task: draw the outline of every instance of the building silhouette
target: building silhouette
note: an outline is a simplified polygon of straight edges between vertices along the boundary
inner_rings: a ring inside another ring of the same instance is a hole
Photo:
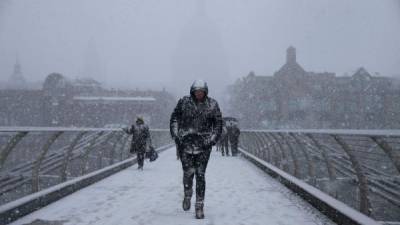
[[[7,89],[0,90],[0,126],[31,126],[92,127],[119,126],[129,124],[135,121],[135,116],[142,116],[151,127],[156,128],[167,128],[169,124],[169,117],[175,103],[175,99],[171,94],[164,90],[160,91],[144,90],[124,90],[106,89],[102,87],[100,83],[95,80],[87,78],[83,79],[71,80],[58,73],[52,73],[47,76],[41,89],[34,90],[20,89],[11,90]]]
[[[13,72],[9,78],[8,82],[7,83],[7,88],[10,89],[23,89],[27,88],[27,83],[25,78],[23,75],[20,63],[18,57],[14,66]]]
[[[351,76],[337,76],[331,72],[316,73],[306,71],[297,63],[296,48],[288,47],[286,54],[286,63],[272,76],[259,76],[252,72],[247,76],[238,80],[230,88],[230,113],[240,119],[244,127],[259,128],[270,128],[274,129],[285,128],[326,128],[367,129],[400,128],[400,86],[398,81],[390,77],[373,76],[364,68],[360,68]]]

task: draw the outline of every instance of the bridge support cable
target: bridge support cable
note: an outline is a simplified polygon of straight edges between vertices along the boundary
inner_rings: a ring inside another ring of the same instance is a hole
[[[251,136],[250,139],[250,140],[252,144],[253,150],[259,153],[260,152],[260,148],[259,147],[261,146],[258,146],[257,138],[256,134],[255,134]]]
[[[382,137],[378,137],[372,136],[371,138],[388,156],[392,161],[396,168],[399,173],[400,173],[400,151],[395,151]]]
[[[45,157],[51,146],[56,140],[59,137],[65,132],[61,131],[58,131],[54,133],[53,133],[42,148],[41,152],[40,152],[39,156],[35,162],[34,165],[32,172],[32,193],[39,191],[40,187],[39,180],[39,175],[40,169],[42,162],[45,158]]]
[[[287,187],[293,191],[304,199],[327,216],[333,221],[338,224],[345,225],[376,225],[381,224],[373,219],[361,213],[315,188],[289,174],[270,164],[262,160],[245,149],[240,149],[244,157],[269,174],[278,180]]]
[[[68,165],[71,159],[72,153],[74,149],[78,143],[83,137],[87,132],[88,131],[84,131],[78,133],[69,146],[65,154],[61,170],[60,180],[63,182],[67,180],[67,173]]]
[[[311,134],[306,134],[306,135],[321,152],[328,171],[330,181],[331,180],[335,180],[336,178],[336,173],[334,168],[331,162],[330,156],[327,154],[326,150],[318,140]]]
[[[7,202],[19,196],[18,194],[10,198],[8,193],[13,192],[17,192],[21,194],[27,194],[32,192],[32,181],[33,177],[32,175],[36,161],[29,161],[33,158],[39,158],[36,155],[32,156],[32,153],[40,153],[40,149],[35,148],[37,144],[37,140],[43,139],[48,140],[48,135],[49,131],[45,129],[44,130],[40,129],[42,133],[38,133],[38,130],[34,129],[25,132],[33,135],[27,135],[24,142],[21,142],[20,146],[13,151],[14,155],[7,160],[8,166],[0,175],[0,204]],[[62,152],[68,148],[64,147],[59,150],[46,155],[41,164],[40,169],[39,179],[45,176],[40,174],[45,174],[55,170],[57,168],[61,167],[64,154]],[[78,146],[85,144],[86,137]],[[46,178],[54,177],[54,175],[46,176]],[[55,131],[50,131],[51,133]],[[68,138],[64,140],[65,142]]]
[[[255,150],[258,151],[259,154],[263,156],[264,156],[264,150],[263,145],[261,141],[258,133],[255,133],[254,138]]]
[[[267,161],[286,172],[302,180],[335,198],[367,215],[381,221],[400,221],[400,175],[398,166],[400,143],[400,131],[393,130],[389,131],[369,131],[319,130],[243,130],[240,141],[242,148],[261,159]],[[261,137],[261,144],[254,142],[254,137]],[[261,147],[268,146],[270,156],[266,156],[266,151]],[[287,159],[289,167],[283,168]],[[295,164],[299,167],[296,173]]]
[[[68,181],[56,185],[52,188],[42,190],[34,194],[23,197],[14,202],[10,202],[4,205],[0,205],[0,224],[7,224],[54,202],[66,196],[86,187],[99,181],[116,173],[128,168],[136,163],[136,157],[133,157],[122,161],[85,175],[86,176],[77,177]],[[168,149],[172,147],[171,143],[163,146],[157,146],[156,151],[160,152]]]
[[[282,164],[283,159],[283,155],[282,151],[277,144],[276,140],[272,137],[270,133],[266,133],[266,136],[265,136],[269,142],[270,142],[273,147],[275,155],[275,159],[274,161],[276,166],[279,168],[283,169],[283,162]]]
[[[356,173],[356,175],[358,179],[359,192],[360,204],[360,211],[366,215],[370,215],[371,213],[371,206],[370,202],[368,198],[369,194],[368,193],[368,182],[366,177],[356,156],[354,155],[352,150],[348,144],[338,135],[332,135],[332,137],[336,140],[346,153],[348,156],[352,165],[352,166]]]
[[[297,136],[296,133],[289,133],[289,134],[294,140],[298,149],[302,152],[305,158],[307,165],[307,169],[308,173],[307,177],[310,181],[311,183],[315,184],[315,178],[316,176],[314,163],[312,159],[309,154],[304,145]]]
[[[96,161],[97,168],[102,168],[103,166],[103,162],[106,155],[106,152],[110,149],[108,146],[112,139],[116,137],[117,136],[117,132],[111,132],[106,139],[102,140],[100,145],[99,149],[98,149],[93,153],[97,154],[97,163]]]
[[[96,142],[104,133],[104,131],[99,131],[96,136],[92,138],[92,139],[89,143],[89,144],[86,148],[84,152],[82,157],[81,170],[81,175],[84,175],[87,169],[88,165],[89,156],[90,152],[94,149],[94,146]],[[109,133],[105,135],[110,135],[110,133]]]
[[[293,173],[295,177],[301,177],[299,172],[300,168],[299,167],[299,163],[296,155],[290,142],[292,142],[291,141],[290,137],[286,134],[280,133],[281,134],[277,134],[282,140],[286,145],[289,151],[289,153],[292,159],[293,165],[293,169],[294,167]],[[285,139],[285,135],[287,136]]]
[[[395,175],[390,175],[383,172],[382,171],[372,167],[376,163],[370,162],[363,163],[362,157],[367,153],[376,155],[377,156],[382,154],[372,153],[371,151],[376,147],[373,141],[366,145],[359,145],[360,140],[364,140],[362,142],[368,141],[368,137],[360,137],[358,138],[347,135],[345,138],[354,143],[351,144],[347,143],[347,145],[352,147],[353,155],[357,157],[357,161],[359,162],[364,175],[364,176],[368,178],[368,188],[369,192],[379,196],[378,200],[375,196],[375,204],[380,205],[382,200],[387,201],[393,204],[397,207],[400,207],[400,192],[396,190],[400,190],[398,173]],[[323,144],[326,148],[335,153],[332,158],[332,161],[335,166],[336,170],[356,183],[358,183],[357,175],[351,162],[349,156],[345,152],[341,155],[338,149],[342,149],[332,137],[332,141],[329,145],[325,143]],[[387,167],[387,163],[392,163],[389,156],[386,155],[389,160],[382,166]],[[372,194],[367,195],[369,200],[371,203]],[[361,147],[367,148],[367,151],[358,149]],[[376,212],[380,206],[374,207]],[[374,161],[381,162],[377,159],[371,159]],[[382,149],[376,148],[377,151]],[[359,152],[363,154],[355,154]],[[359,197],[359,193],[355,195]]]
[[[270,151],[272,156],[271,155],[271,160],[276,167],[280,167],[281,155],[276,148],[275,142],[270,137],[268,133],[264,133],[265,140],[267,141],[268,145],[271,149],[272,151]],[[273,152],[273,155],[272,153]]]
[[[5,147],[1,150],[0,155],[0,171],[2,171],[4,164],[7,159],[7,158],[16,145],[29,133],[27,132],[17,132],[17,134],[10,139]]]
[[[82,128],[40,127],[8,128],[2,127],[0,131],[0,208],[6,204],[38,192],[47,191],[49,187],[66,183],[90,172],[97,172],[106,167],[117,165],[118,168],[124,168],[136,162],[132,156],[127,150],[128,141],[130,136],[125,134],[121,129],[113,128]],[[150,132],[154,140],[153,144],[156,149],[171,143],[170,135],[168,130],[158,129],[152,129]],[[68,188],[59,190],[64,193],[50,194],[47,201],[41,198],[28,203],[31,204],[47,204],[48,200],[53,199],[57,199],[78,188],[74,186],[68,186]],[[19,209],[11,213],[18,217],[21,215],[20,211],[25,209]],[[83,181],[82,185],[87,185],[94,182],[91,179]],[[128,164],[120,162],[132,157]],[[103,174],[111,174],[117,170],[114,169]]]
[[[266,151],[266,159],[269,163],[273,163],[272,156],[273,147],[271,142],[267,140],[267,138],[265,134],[266,133],[259,133],[261,139],[263,143],[265,151]],[[275,165],[277,164],[276,162]]]
[[[285,150],[283,147],[282,143],[279,140],[279,136],[275,133],[276,134],[272,133],[271,132],[270,136],[276,143],[278,147],[278,150],[279,148],[282,155],[282,158],[281,162],[284,171],[289,172],[289,160]]]
[[[267,155],[268,150],[265,145],[265,143],[262,138],[260,133],[255,133],[256,143],[256,148],[257,148],[259,152],[262,156],[264,160],[268,160],[266,155]]]
[[[124,134],[123,136],[123,140],[121,146],[120,146],[118,151],[116,152],[119,152],[120,155],[119,156],[121,162],[124,158],[124,154],[126,151],[124,150],[128,149],[126,147],[127,143],[129,143],[129,141],[131,138],[131,136],[127,135]],[[126,156],[128,154],[127,152]]]
[[[255,140],[254,136],[256,135],[252,135],[249,133],[245,133],[241,134],[239,143],[242,147],[242,145],[246,146],[250,149],[254,151],[256,151],[255,143],[254,138]]]
[[[117,157],[116,152],[117,147],[124,135],[124,133],[123,132],[119,132],[117,135],[117,136],[110,150],[111,151],[110,154],[110,158],[109,163],[110,165],[114,164],[114,162],[116,158]]]

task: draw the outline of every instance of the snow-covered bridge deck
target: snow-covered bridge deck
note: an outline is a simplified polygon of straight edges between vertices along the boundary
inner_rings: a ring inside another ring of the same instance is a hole
[[[325,216],[298,197],[281,184],[241,157],[223,157],[214,151],[211,156],[207,172],[207,185],[205,205],[205,220],[195,220],[193,208],[185,213],[181,208],[182,192],[182,174],[180,162],[176,160],[175,149],[171,148],[161,154],[158,160],[153,163],[146,161],[144,171],[138,171],[135,165],[101,181],[79,191],[16,221],[11,224],[49,224],[78,225],[83,224],[126,225],[143,224],[147,225],[156,224],[170,225],[207,224],[275,224],[332,224]]]

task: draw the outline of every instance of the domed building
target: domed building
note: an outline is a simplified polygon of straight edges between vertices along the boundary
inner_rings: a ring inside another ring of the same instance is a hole
[[[0,90],[0,126],[49,126],[68,127],[72,126],[79,127],[100,127],[120,125],[125,125],[133,122],[135,117],[139,115],[144,117],[149,125],[156,128],[167,128],[170,114],[176,101],[171,94],[164,90],[160,91],[142,90],[124,90],[106,89],[102,87],[100,83],[90,78],[71,80],[58,73],[51,73],[46,78],[41,89],[35,90],[27,90],[23,89],[13,90]]]
[[[217,91],[222,89],[226,84],[226,80],[229,75],[226,53],[225,52],[221,36],[216,25],[207,15],[205,1],[203,0],[197,0],[195,10],[195,14],[188,22],[182,31],[175,50],[172,63],[173,84],[175,89],[179,88],[180,92],[179,95],[188,93],[189,88],[193,81],[197,79],[201,79],[206,80],[213,96],[218,95]],[[187,87],[186,89],[182,89],[182,87]]]

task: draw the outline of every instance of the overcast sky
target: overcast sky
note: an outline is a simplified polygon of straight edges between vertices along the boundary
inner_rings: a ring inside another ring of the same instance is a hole
[[[285,60],[285,49],[291,45],[297,47],[298,61],[307,71],[321,72],[325,71],[334,72],[340,75],[354,72],[358,67],[363,66],[372,73],[377,72],[385,76],[400,76],[400,0],[205,0],[205,6],[198,0],[15,0],[0,0],[0,81],[6,81],[12,72],[17,55],[21,63],[23,72],[27,80],[36,81],[43,80],[50,72],[58,72],[70,78],[91,76],[109,86],[131,88],[168,88],[186,89],[192,77],[203,77],[211,81],[211,86],[216,87],[215,83],[230,83],[237,78],[247,75],[251,69],[260,75],[271,75],[281,67]],[[185,73],[189,73],[185,79],[180,79]],[[213,74],[221,74],[220,78]]]

